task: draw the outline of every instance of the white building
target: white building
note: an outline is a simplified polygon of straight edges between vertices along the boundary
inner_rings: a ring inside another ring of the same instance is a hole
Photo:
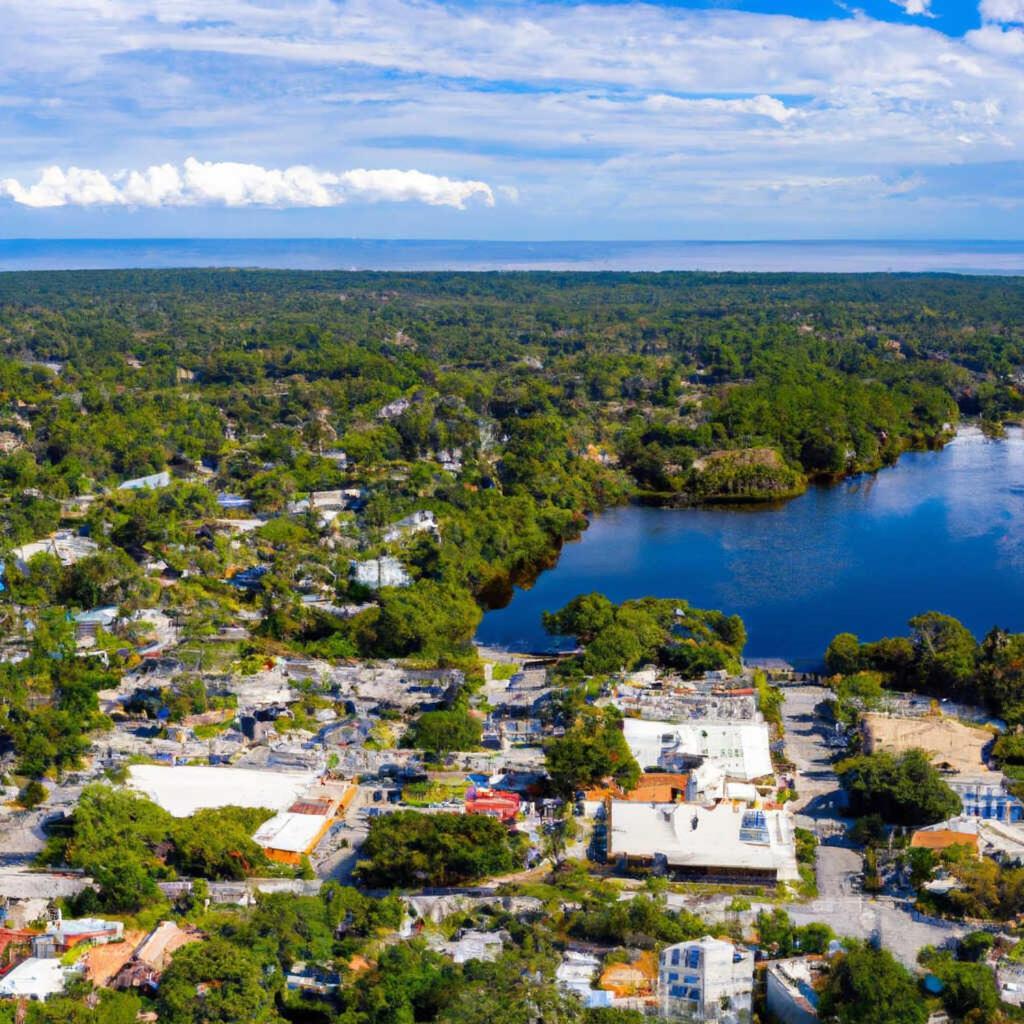
[[[0,979],[0,997],[7,998],[43,1001],[64,991],[66,971],[60,960],[56,959],[31,957],[23,961]]]
[[[375,590],[387,587],[402,587],[407,586],[412,582],[410,577],[401,563],[398,559],[390,556],[383,556],[379,558],[362,561],[351,561],[350,566],[353,578],[356,582]]]
[[[828,969],[822,958],[796,957],[771,962],[766,968],[766,995],[768,1011],[782,1024],[815,1024],[818,1020],[818,991],[815,984]]]
[[[786,810],[759,810],[724,802],[712,807],[690,803],[660,804],[612,800],[608,829],[608,859],[658,868],[678,877],[726,881],[746,881],[762,884],[799,880],[793,816]]]
[[[148,490],[157,489],[169,486],[171,479],[170,473],[166,470],[161,472],[138,478],[127,480],[123,482],[119,485],[119,489],[126,490]]]
[[[713,721],[669,722],[627,718],[623,722],[623,733],[630,750],[642,768],[659,767],[669,770],[682,770],[692,766],[694,761],[712,761],[720,765],[728,777],[747,782],[773,774],[769,731],[766,723],[753,721]]]
[[[396,542],[404,537],[423,532],[431,532],[436,534],[438,529],[436,518],[434,512],[429,510],[419,510],[388,526],[383,535],[385,542],[390,543]]]
[[[28,543],[12,550],[12,557],[19,566],[24,569],[35,555],[42,553],[50,554],[58,559],[62,566],[70,566],[83,558],[91,556],[99,551],[98,545],[90,539],[73,533],[67,530],[61,530],[46,538]]]
[[[753,984],[753,954],[728,942],[707,936],[702,939],[670,946],[663,951],[660,958],[659,985],[660,1010],[664,1017],[698,1022],[713,1021],[723,1024],[737,1024],[750,1020]]]

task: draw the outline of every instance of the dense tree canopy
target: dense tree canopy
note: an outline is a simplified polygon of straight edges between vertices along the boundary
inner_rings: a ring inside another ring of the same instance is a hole
[[[932,824],[958,814],[961,809],[961,801],[932,765],[926,752],[919,750],[910,750],[898,756],[883,752],[849,758],[838,765],[841,782],[848,795],[851,813],[855,816],[878,814],[888,823],[915,826]]]

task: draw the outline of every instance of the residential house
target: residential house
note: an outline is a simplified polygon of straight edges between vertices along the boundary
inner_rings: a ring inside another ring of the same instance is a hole
[[[782,1024],[817,1024],[819,991],[827,972],[827,963],[819,957],[796,957],[773,961],[766,967],[766,996],[768,1011]]]
[[[699,1022],[712,1021],[721,1024],[740,1024],[750,1020],[753,988],[753,954],[727,941],[706,936],[702,939],[677,944],[663,950],[660,957],[659,990],[660,1011],[664,1017]]]
[[[58,959],[29,957],[10,970],[7,974],[0,978],[0,997],[20,1000],[43,1001],[64,991],[68,971]]]

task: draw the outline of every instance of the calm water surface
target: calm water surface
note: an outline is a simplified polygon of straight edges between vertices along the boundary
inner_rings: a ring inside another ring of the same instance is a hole
[[[1024,434],[1015,430],[1003,441],[988,441],[975,429],[966,429],[941,452],[909,453],[895,467],[829,487],[818,487],[781,507],[750,509],[667,510],[639,507],[618,508],[596,518],[580,540],[566,545],[556,568],[541,575],[531,590],[517,590],[509,606],[486,614],[476,638],[486,644],[536,650],[551,646],[540,625],[541,611],[557,609],[578,593],[600,590],[615,601],[647,595],[682,597],[694,605],[741,614],[749,628],[748,656],[783,656],[804,667],[815,667],[834,633],[850,629],[868,640],[902,631],[909,616],[932,609],[955,615],[979,635],[995,624],[1024,631]]]
[[[0,270],[96,269],[194,267],[252,267],[285,269],[394,270],[528,270],[635,271],[702,270],[706,271],[941,272],[1024,275],[1024,241],[766,241],[742,242],[702,241],[506,241],[375,239],[0,239]]]

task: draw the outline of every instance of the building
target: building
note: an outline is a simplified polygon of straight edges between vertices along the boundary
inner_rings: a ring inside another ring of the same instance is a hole
[[[434,512],[429,510],[420,510],[395,522],[385,529],[383,536],[385,542],[392,543],[409,536],[423,532],[437,533],[438,527]]]
[[[865,713],[862,719],[861,727],[865,752],[869,754],[880,752],[900,754],[916,747],[927,752],[936,766],[952,772],[979,774],[985,762],[985,750],[993,740],[993,733],[985,729],[965,725],[955,719],[933,716],[918,718],[893,716],[876,713]]]
[[[317,780],[317,772],[268,771],[232,767],[172,766],[138,764],[129,767],[129,785],[158,804],[175,817],[189,817],[199,809],[230,806],[257,807],[275,811],[287,809]]]
[[[11,554],[15,563],[24,571],[33,557],[45,553],[57,558],[62,566],[67,567],[98,552],[100,547],[89,538],[78,535],[68,530],[60,530],[46,538],[28,543],[12,550]]]
[[[816,1024],[818,1017],[819,988],[827,973],[827,964],[820,957],[796,957],[770,962],[766,970],[766,996],[768,1011],[782,1024]]]
[[[350,562],[350,570],[354,581],[374,590],[386,587],[404,587],[409,585],[412,581],[399,559],[389,556],[383,556],[376,559]]]
[[[520,809],[520,798],[518,794],[510,792],[502,792],[485,789],[478,789],[474,787],[467,791],[465,799],[465,813],[470,814],[481,814],[495,817],[507,824],[515,821]]]
[[[662,951],[660,959],[659,982],[660,1011],[664,1017],[698,1022],[713,1021],[722,1024],[738,1024],[750,1020],[753,988],[753,954],[726,941],[706,936],[699,940],[677,944]]]
[[[779,881],[796,881],[799,877],[796,855],[793,817],[787,810],[757,810],[726,802],[710,807],[688,803],[656,804],[611,800],[608,827],[608,859],[639,867],[652,867],[679,878],[775,885]]]
[[[1008,791],[1006,778],[1000,773],[988,771],[976,774],[961,774],[945,780],[961,799],[963,807],[962,812],[965,816],[1008,823],[1015,823],[1024,820],[1024,803]]]
[[[171,481],[171,477],[169,471],[164,471],[158,473],[125,481],[120,484],[118,489],[127,490],[147,490],[163,488],[169,485]]]
[[[347,808],[357,791],[355,786],[347,786],[340,799],[332,798],[319,799],[307,796],[299,799],[286,811],[280,812],[259,826],[252,838],[262,847],[269,859],[294,866],[301,865],[303,857],[311,855],[334,823],[339,812]]]
[[[29,957],[21,962],[0,979],[0,998],[43,1001],[64,991],[66,975],[66,968],[56,959]]]
[[[981,858],[979,837],[976,831],[962,831],[952,828],[936,826],[933,826],[916,831],[913,835],[911,841],[911,847],[931,850],[937,854],[958,846],[969,848],[976,857]]]
[[[623,722],[623,733],[630,750],[642,768],[660,767],[669,770],[688,769],[709,760],[719,764],[729,778],[747,782],[772,775],[769,728],[764,722],[748,721],[717,722],[702,720],[686,722],[668,722],[626,718]]]

